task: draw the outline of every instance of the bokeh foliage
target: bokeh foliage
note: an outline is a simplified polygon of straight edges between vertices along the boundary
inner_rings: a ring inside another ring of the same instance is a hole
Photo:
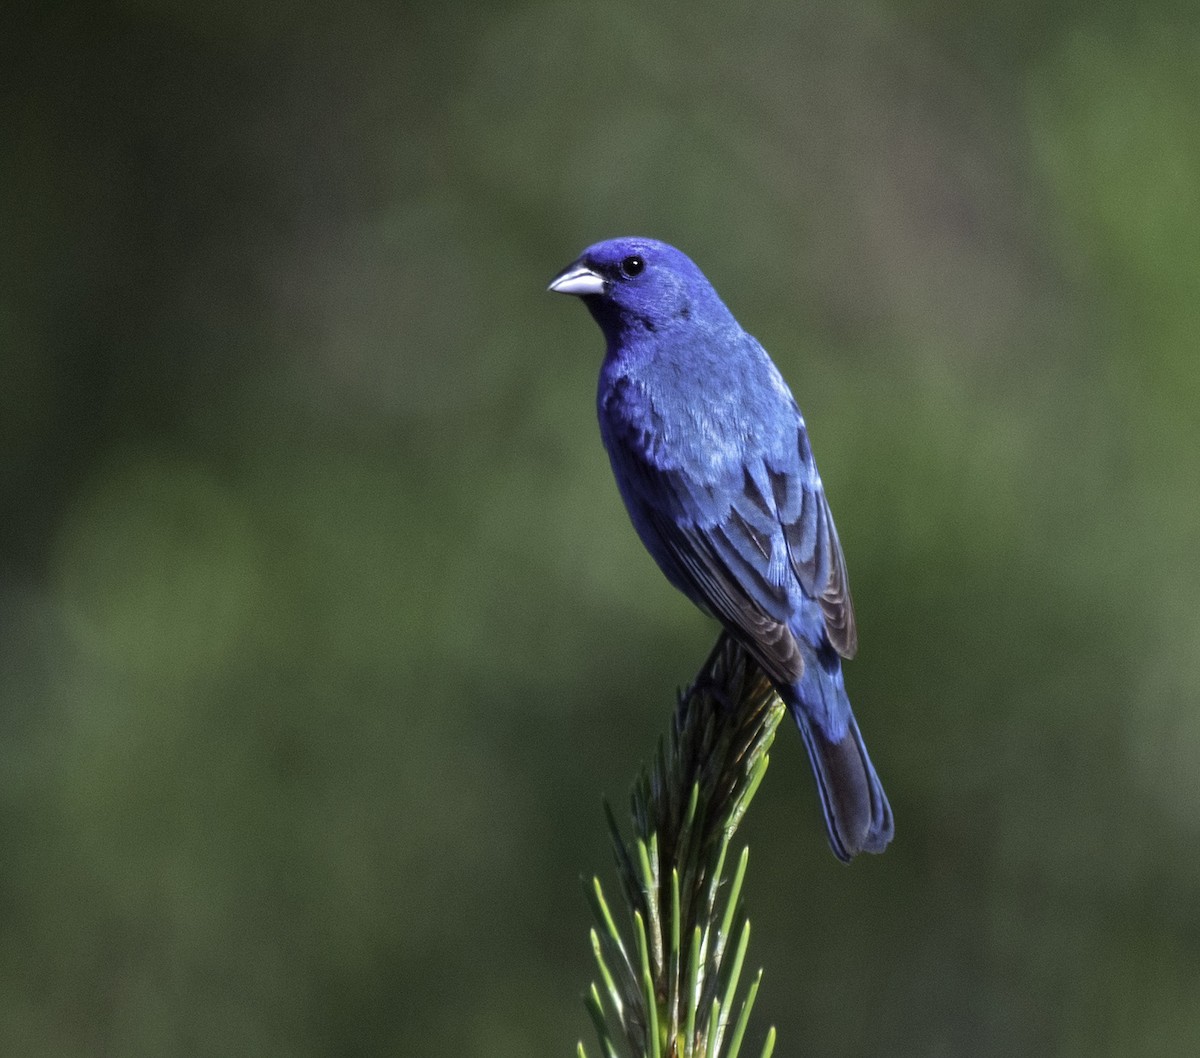
[[[745,833],[756,854],[748,891],[765,979],[755,1012],[795,1054],[1180,1055],[1200,1041],[1200,356],[1200,25],[1190,4],[945,4],[871,0],[842,5],[216,3],[134,0],[100,6],[61,0],[7,11],[0,37],[0,820],[0,1051],[26,1055],[569,1055],[589,968],[577,878],[607,861],[598,794],[621,796],[714,633],[663,581],[627,527],[598,440],[591,407],[601,339],[579,306],[542,295],[546,279],[596,237],[642,231],[685,247],[779,363],[805,409],[849,561],[863,644],[848,685],[898,817],[888,854],[843,869],[827,854],[800,742],[782,731]]]

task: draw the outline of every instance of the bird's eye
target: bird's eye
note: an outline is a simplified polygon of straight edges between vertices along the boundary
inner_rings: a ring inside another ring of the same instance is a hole
[[[620,269],[622,274],[627,278],[633,278],[640,274],[645,268],[645,263],[643,257],[636,255],[632,255],[623,259],[620,263]]]

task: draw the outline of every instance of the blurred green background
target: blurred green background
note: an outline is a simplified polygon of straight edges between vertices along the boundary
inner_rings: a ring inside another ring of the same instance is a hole
[[[752,1039],[776,1024],[783,1055],[1175,1056],[1200,1051],[1200,22],[1191,3],[574,4],[190,3],[127,0],[100,8],[66,1],[6,10],[0,61],[0,1052],[13,1055],[566,1056],[591,1033],[579,998],[592,973],[579,875],[610,870],[599,799],[624,795],[716,631],[664,582],[628,527],[598,439],[592,400],[603,341],[581,306],[543,287],[586,243],[614,234],[654,234],[686,249],[779,363],[805,409],[849,562],[863,646],[847,681],[898,820],[890,852],[843,869],[827,851],[800,740],[785,730],[749,821],[752,964],[766,967]]]

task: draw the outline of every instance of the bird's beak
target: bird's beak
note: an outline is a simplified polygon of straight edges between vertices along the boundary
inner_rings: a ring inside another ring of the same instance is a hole
[[[552,280],[548,287],[548,291],[578,296],[603,294],[607,290],[608,282],[603,276],[579,262],[575,262],[566,268]]]

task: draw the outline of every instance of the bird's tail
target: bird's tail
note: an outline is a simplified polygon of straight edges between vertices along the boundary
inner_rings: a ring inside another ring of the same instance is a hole
[[[798,687],[786,689],[784,696],[802,735],[815,777],[830,844],[836,856],[847,863],[859,852],[881,853],[893,837],[894,825],[891,807],[873,766],[842,685],[840,671],[829,673],[816,658],[812,658]],[[832,738],[826,731],[841,728],[841,738]]]

